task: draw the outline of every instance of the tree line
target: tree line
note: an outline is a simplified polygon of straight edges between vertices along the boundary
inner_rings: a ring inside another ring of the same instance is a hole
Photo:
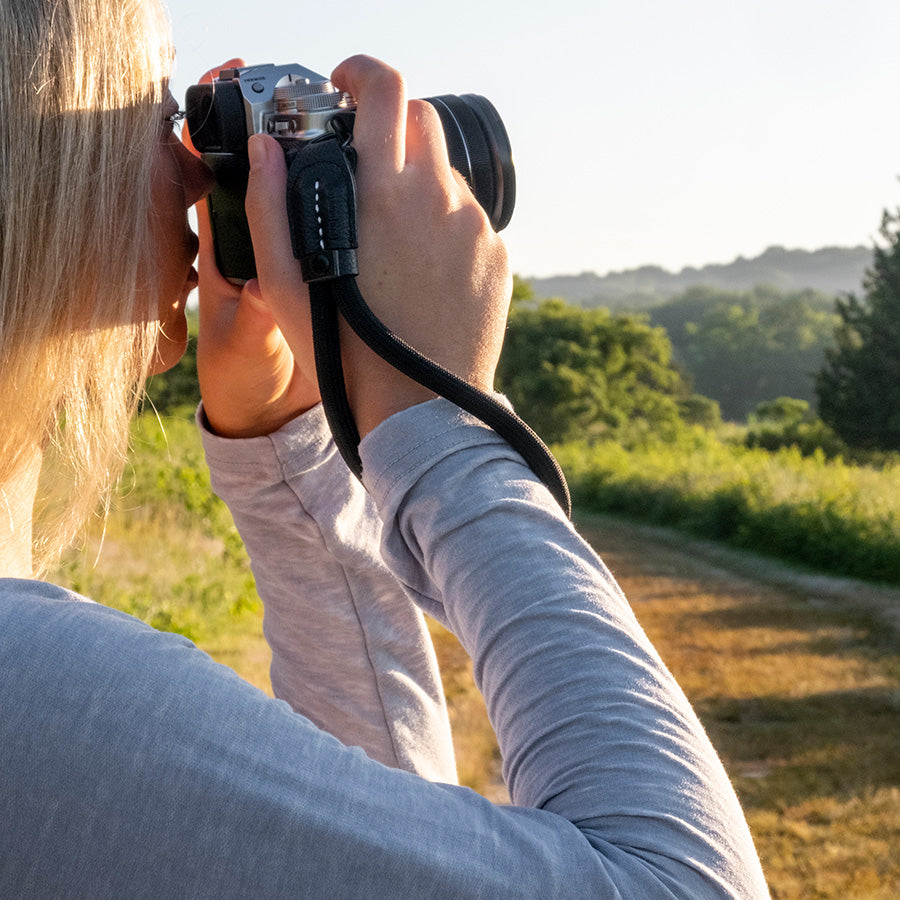
[[[831,345],[838,320],[834,296],[811,290],[784,292],[768,286],[761,286],[745,291],[730,291],[695,285],[649,313],[651,323],[664,327],[673,346],[674,359],[690,379],[694,390],[719,402],[723,417],[730,421],[745,421],[759,404],[781,396],[797,397],[811,404],[815,401],[815,376],[825,361],[826,348]]]
[[[628,313],[575,306],[559,299],[539,300],[526,281],[516,278],[508,328],[496,384],[547,442],[612,438],[630,441],[673,436],[684,423],[714,426],[722,419],[751,423],[749,438],[763,445],[790,437],[797,442],[874,450],[900,450],[900,211],[883,215],[880,236],[861,293],[838,298],[813,290],[785,292],[768,286],[739,291],[694,286],[647,312]],[[147,396],[160,413],[193,407],[198,399],[193,344],[179,367],[150,381]]]
[[[701,284],[727,291],[748,291],[763,283],[787,292],[811,287],[831,296],[859,290],[872,259],[871,247],[826,247],[811,251],[772,246],[755,258],[738,257],[729,263],[711,264],[700,267],[687,267],[675,273],[654,264],[600,275],[593,272],[528,279],[537,296],[559,296],[582,307],[600,306],[616,311],[642,310],[657,306],[696,285]]]
[[[651,433],[664,438],[682,423],[716,426],[722,418],[743,423],[755,416],[761,424],[793,425],[808,419],[815,400],[815,373],[823,364],[838,321],[834,297],[810,290],[786,293],[766,286],[743,292],[695,286],[647,313],[610,312],[603,308],[586,309],[555,300],[538,301],[527,284],[517,279],[506,341],[498,373],[498,384],[528,420],[551,442],[563,442],[577,437],[631,439]],[[771,405],[775,398],[790,397],[796,402]]]

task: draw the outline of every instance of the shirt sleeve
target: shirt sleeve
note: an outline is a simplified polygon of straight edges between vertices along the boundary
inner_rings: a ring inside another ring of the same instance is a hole
[[[351,474],[333,445],[321,407],[315,407],[271,436],[230,441],[209,431],[201,408],[198,417],[214,490],[227,503],[249,553],[259,595],[264,600],[264,633],[272,651],[271,679],[275,695],[347,745],[360,746],[377,761],[411,771],[431,780],[455,783],[456,772],[448,718],[437,663],[424,618],[386,567],[380,556],[380,522],[369,495]]]
[[[638,624],[621,590],[591,548],[583,541],[519,456],[491,431],[444,400],[434,400],[393,416],[367,436],[361,447],[365,477],[384,520],[383,557],[420,606],[454,631],[473,660],[475,677],[500,743],[507,783],[515,804],[552,812],[575,825],[615,875],[621,896],[678,896],[766,897],[768,892],[746,822],[726,774],[695,713]]]

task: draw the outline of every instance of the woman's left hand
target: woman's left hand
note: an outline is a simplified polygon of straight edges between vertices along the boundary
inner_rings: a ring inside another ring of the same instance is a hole
[[[317,384],[308,375],[310,366],[300,367],[270,313],[262,302],[258,283],[255,278],[241,287],[228,282],[217,269],[208,212],[205,204],[197,204],[200,245],[198,264],[200,305],[197,367],[205,414],[212,430],[225,437],[250,437],[271,433],[320,401]],[[209,83],[219,70],[244,65],[242,60],[234,59],[205,74],[200,83]],[[187,135],[184,142],[193,149]]]

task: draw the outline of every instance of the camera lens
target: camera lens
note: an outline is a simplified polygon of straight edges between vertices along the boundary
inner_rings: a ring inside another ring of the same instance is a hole
[[[459,95],[443,95],[424,99],[435,107],[442,121],[450,163],[463,175],[481,206],[485,209],[495,231],[501,231],[510,221],[515,203],[515,172],[510,142],[504,125],[494,106],[484,97],[473,94]]]

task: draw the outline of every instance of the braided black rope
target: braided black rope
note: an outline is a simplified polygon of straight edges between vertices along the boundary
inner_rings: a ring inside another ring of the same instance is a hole
[[[564,476],[555,458],[540,438],[522,419],[492,396],[474,387],[422,354],[388,329],[367,305],[358,288],[355,277],[346,276],[327,281],[310,283],[314,344],[318,379],[326,416],[340,452],[355,475],[361,478],[362,466],[358,451],[359,435],[349,406],[340,359],[338,312],[344,318],[356,334],[376,353],[397,369],[435,393],[450,400],[485,423],[511,444],[551,492],[567,516],[571,515],[571,500]]]

